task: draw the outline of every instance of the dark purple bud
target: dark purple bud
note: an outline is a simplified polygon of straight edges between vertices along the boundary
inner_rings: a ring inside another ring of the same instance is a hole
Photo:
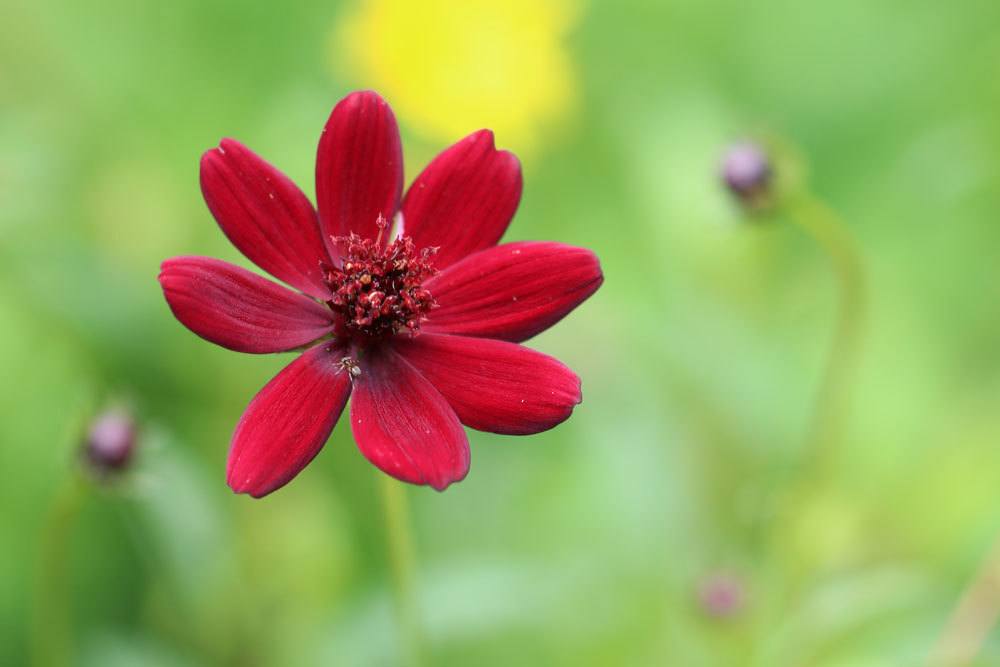
[[[772,166],[767,154],[759,145],[751,142],[740,142],[730,147],[723,160],[721,170],[722,179],[729,191],[743,203],[756,206],[764,203],[769,192],[772,178]]]
[[[745,602],[745,589],[742,580],[734,574],[728,573],[713,573],[705,578],[700,584],[698,592],[698,601],[704,613],[714,618],[730,618],[742,610]]]
[[[136,428],[135,423],[128,413],[120,409],[112,409],[101,414],[92,422],[84,444],[84,454],[87,461],[96,473],[105,474],[124,469],[128,464],[132,456],[136,441]]]

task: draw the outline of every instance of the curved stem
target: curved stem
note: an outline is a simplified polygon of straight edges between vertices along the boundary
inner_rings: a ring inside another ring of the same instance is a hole
[[[859,247],[853,237],[834,211],[810,194],[802,193],[788,201],[788,211],[792,220],[818,242],[829,256],[839,284],[839,301],[835,326],[822,381],[817,397],[807,441],[810,445],[807,455],[813,471],[822,473],[832,465],[845,427],[849,411],[850,387],[858,358],[860,333],[865,315],[867,298],[866,277]]]
[[[32,663],[38,667],[60,666],[71,663],[72,641],[70,626],[69,555],[72,529],[85,496],[83,479],[74,474],[67,478],[58,492],[46,516],[41,532],[33,592],[34,598],[31,635]]]
[[[406,485],[382,473],[377,472],[385,517],[386,543],[392,573],[397,619],[400,630],[400,646],[404,664],[414,667],[420,666],[421,644],[420,619],[414,585],[415,553],[411,530]]]
[[[980,652],[992,628],[1000,618],[1000,538],[998,538],[975,575],[962,593],[941,634],[931,650],[928,664],[934,667],[964,667],[971,665]]]

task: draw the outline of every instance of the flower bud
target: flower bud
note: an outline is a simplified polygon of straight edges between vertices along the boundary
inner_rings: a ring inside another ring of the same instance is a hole
[[[728,573],[713,573],[706,577],[699,586],[698,595],[699,605],[705,614],[714,618],[730,618],[742,610],[745,600],[745,588],[742,580],[734,574]]]
[[[127,467],[132,456],[136,441],[136,424],[128,413],[120,409],[111,409],[97,416],[91,425],[84,443],[84,455],[91,468],[98,474],[107,474],[120,471]]]
[[[721,169],[721,176],[728,190],[744,204],[753,207],[758,207],[765,204],[771,189],[772,175],[772,165],[766,152],[757,144],[750,142],[740,142],[730,147],[723,158]]]

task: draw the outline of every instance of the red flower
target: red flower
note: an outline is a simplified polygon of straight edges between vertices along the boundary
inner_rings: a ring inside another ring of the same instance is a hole
[[[201,158],[201,186],[207,205],[230,241],[259,267],[300,291],[296,292],[224,261],[201,257],[178,257],[164,261],[159,279],[173,315],[196,334],[231,350],[267,354],[310,346],[255,395],[234,431],[226,478],[233,491],[261,497],[286,484],[308,464],[325,443],[352,393],[351,424],[360,451],[377,467],[397,479],[442,490],[465,477],[469,467],[469,445],[462,426],[495,433],[524,435],[544,431],[566,420],[581,399],[579,378],[559,361],[516,344],[551,326],[597,290],[603,279],[597,258],[587,250],[550,242],[522,242],[497,245],[518,205],[522,188],[520,164],[513,154],[495,149],[491,131],[476,132],[441,153],[423,170],[401,201],[403,172],[400,137],[391,108],[374,92],[354,92],[332,111],[319,142],[316,170],[318,215],[305,195],[288,178],[237,141],[225,139]],[[391,239],[389,220],[398,228]]]

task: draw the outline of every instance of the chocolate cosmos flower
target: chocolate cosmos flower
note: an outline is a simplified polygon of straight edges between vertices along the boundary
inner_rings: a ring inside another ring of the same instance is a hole
[[[462,425],[494,433],[525,435],[547,430],[567,419],[581,399],[579,378],[561,362],[517,344],[553,325],[598,289],[603,279],[597,258],[588,250],[550,242],[521,242],[497,245],[518,205],[523,185],[519,162],[510,152],[496,151],[490,131],[475,132],[443,152],[419,175],[401,201],[403,171],[400,139],[395,118],[386,102],[373,92],[354,92],[332,111],[319,142],[316,170],[317,210],[288,178],[241,144],[228,138],[201,158],[201,185],[207,205],[230,241],[261,269],[297,289],[298,293],[229,263],[205,257],[178,257],[164,261],[159,279],[174,316],[199,336],[229,349],[254,354],[306,349],[254,397],[235,429],[229,454],[227,480],[234,491],[260,497],[286,484],[314,458],[327,439],[351,395],[351,426],[360,451],[377,467],[397,479],[442,490],[465,477],[469,467],[469,445]]]

